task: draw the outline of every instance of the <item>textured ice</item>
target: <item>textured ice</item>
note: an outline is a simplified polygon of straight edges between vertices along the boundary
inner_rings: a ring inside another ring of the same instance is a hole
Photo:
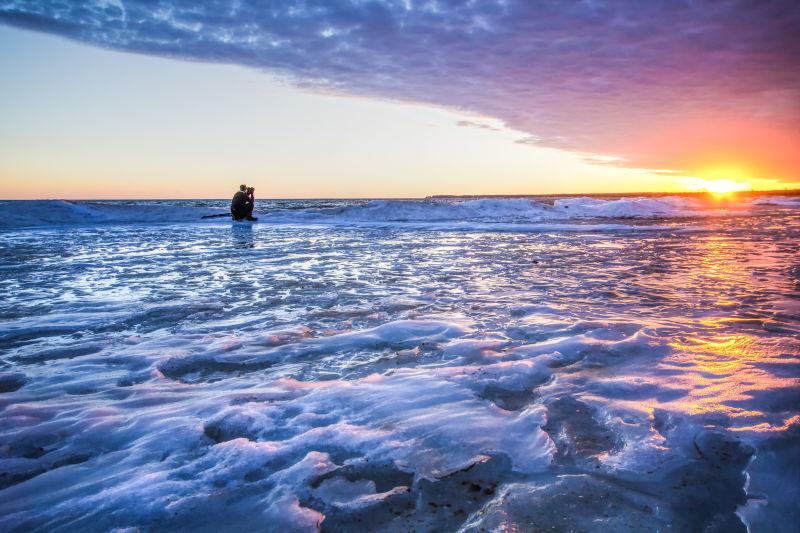
[[[681,218],[747,214],[761,206],[798,207],[797,199],[784,197],[759,197],[733,205],[722,202],[682,197],[629,197],[617,199],[582,198],[556,198],[552,204],[532,199],[411,200],[335,201],[322,202],[302,201],[295,205],[273,201],[259,201],[261,222],[284,224],[322,224],[372,226],[398,226],[410,229],[429,229],[459,231],[519,231],[523,232],[556,231],[637,231],[664,229],[670,226],[646,226],[621,223],[618,219]],[[175,203],[160,201],[99,202],[83,201],[42,200],[38,201],[0,201],[0,229],[47,226],[150,223],[188,223],[219,224],[230,219],[201,219],[206,215],[227,213],[228,205],[223,201],[186,201]]]
[[[219,213],[220,210],[207,207],[143,204],[105,203],[82,201],[44,200],[40,201],[10,201],[0,202],[0,228],[61,225],[88,225],[108,223],[194,222],[198,222],[203,215]]]
[[[746,212],[749,203],[737,205],[733,207],[711,202],[698,198],[674,197],[659,197],[625,198],[609,200],[588,197],[556,199],[553,206],[557,212],[578,218],[652,218],[656,217],[675,218],[728,215]]]
[[[526,200],[398,201],[274,204],[257,225],[197,221],[196,215],[221,209],[214,202],[125,204],[66,203],[42,220],[17,211],[22,204],[0,205],[5,229],[0,237],[0,531],[142,530],[393,531],[575,530],[700,531],[791,530],[798,521],[797,449],[800,442],[800,250],[800,213],[789,198],[771,197],[716,207],[681,198],[559,199],[552,205]]]

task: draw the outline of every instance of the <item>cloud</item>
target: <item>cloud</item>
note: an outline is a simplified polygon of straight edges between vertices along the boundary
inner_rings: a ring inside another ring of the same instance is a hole
[[[786,149],[800,154],[800,4],[795,0],[752,1],[672,0],[563,1],[557,0],[341,0],[197,2],[186,0],[63,1],[0,0],[0,22],[63,36],[104,47],[181,59],[239,64],[275,72],[305,88],[442,105],[500,119],[511,127],[528,133],[540,145],[623,158],[629,165],[653,168],[688,168],[704,157],[738,154],[773,173],[800,174],[800,156],[786,156]],[[750,129],[776,146],[751,150]],[[742,128],[740,136],[729,128]]]
[[[462,127],[466,127],[480,129],[495,131],[499,131],[502,129],[489,124],[484,122],[480,122],[468,120],[461,120],[457,122],[457,126]]]

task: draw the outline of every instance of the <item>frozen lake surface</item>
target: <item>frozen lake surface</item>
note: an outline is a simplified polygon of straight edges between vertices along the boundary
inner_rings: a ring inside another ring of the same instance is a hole
[[[0,202],[0,531],[107,531],[118,527],[150,530],[399,531],[745,531],[792,531],[800,518],[800,200],[781,197],[748,198],[739,202],[653,197],[620,199],[566,198],[543,204],[532,200],[263,202],[258,225],[198,220],[226,202]]]

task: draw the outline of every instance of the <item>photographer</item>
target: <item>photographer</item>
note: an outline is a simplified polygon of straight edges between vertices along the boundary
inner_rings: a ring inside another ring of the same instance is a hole
[[[243,184],[233,197],[231,204],[231,215],[233,219],[237,221],[244,220],[253,221],[258,220],[252,216],[255,201],[254,194],[254,187],[248,187]]]

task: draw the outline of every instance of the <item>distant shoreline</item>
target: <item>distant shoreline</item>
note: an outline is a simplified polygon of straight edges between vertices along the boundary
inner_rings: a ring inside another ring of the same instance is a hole
[[[582,197],[586,196],[612,198],[641,197],[682,196],[686,197],[703,196],[743,196],[747,197],[754,196],[771,196],[775,195],[786,196],[800,196],[800,189],[786,189],[784,190],[746,191],[739,191],[721,194],[704,191],[666,192],[592,193],[535,194],[469,194],[447,195],[434,195],[426,196],[425,199],[460,199],[501,198],[505,199],[524,198],[563,198]]]

